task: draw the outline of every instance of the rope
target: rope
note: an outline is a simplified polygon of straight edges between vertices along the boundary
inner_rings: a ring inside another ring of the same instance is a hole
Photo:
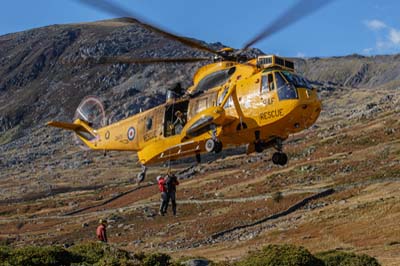
[[[175,107],[174,109],[175,105],[175,92],[173,92],[174,96],[173,101],[171,107],[172,105],[172,109],[170,122],[173,124],[174,113]],[[168,159],[167,170],[168,168],[167,172],[170,173],[171,171],[171,161],[170,157],[171,153],[171,150],[169,150],[168,153]],[[171,132],[172,134],[172,130],[171,128]],[[168,126],[170,126],[169,124]]]

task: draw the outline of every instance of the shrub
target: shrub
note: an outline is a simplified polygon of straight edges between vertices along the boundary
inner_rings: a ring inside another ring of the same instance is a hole
[[[104,255],[104,248],[105,244],[101,243],[96,243],[92,242],[94,243],[88,243],[75,245],[71,247],[68,249],[71,254],[75,257],[79,258],[80,263],[81,262],[85,262],[91,264],[97,263]]]
[[[71,256],[66,250],[61,247],[56,246],[38,247],[32,246],[28,246],[14,250],[9,253],[10,254],[5,262],[5,265],[38,265],[49,266],[56,265],[54,266],[63,265],[69,265],[71,261]]]
[[[363,254],[357,255],[357,254],[340,251],[326,251],[328,252],[324,252],[316,254],[317,257],[323,261],[324,261],[325,265],[326,266],[378,266],[380,265],[376,259],[367,255]]]
[[[236,264],[238,266],[277,266],[275,265],[284,266],[324,266],[323,262],[315,257],[307,250],[303,247],[298,247],[291,245],[284,244],[286,245],[269,245],[265,247],[260,251],[254,252],[241,261]]]
[[[170,260],[171,258],[169,255],[161,253],[154,253],[147,255],[143,260],[143,266],[167,266],[170,264]]]
[[[275,192],[271,195],[273,196],[271,196],[274,202],[279,202],[283,199],[283,195],[282,192],[278,191]]]
[[[100,266],[129,266],[133,265],[160,266],[168,265],[170,257],[164,254],[153,254],[149,255],[143,254],[139,255],[144,259],[142,261],[132,256],[126,251],[118,249],[106,244],[93,242],[73,246],[67,249],[57,246],[44,246],[46,247],[29,246],[17,249],[5,246],[0,246],[0,266],[18,266],[22,265],[29,266],[33,265],[50,266],[74,265],[85,266],[93,265]]]
[[[5,246],[0,246],[0,261],[5,261],[10,257],[11,249],[9,247]]]
[[[118,249],[103,243],[91,242],[93,243],[88,243],[72,246],[69,250],[73,256],[83,263],[86,263],[90,265],[95,264],[100,266],[105,265],[127,265],[130,258],[128,252]]]
[[[30,246],[14,249],[8,246],[0,246],[0,265],[14,266],[25,265],[41,265],[45,266],[60,265],[78,265],[83,266],[87,265],[106,266],[131,266],[135,265],[148,266],[173,266],[180,265],[191,257],[182,258],[172,263],[169,255],[161,253],[146,254],[142,252],[136,254],[132,254],[103,243],[87,243],[73,246],[67,249],[57,246],[48,246],[42,247]],[[331,251],[319,253],[315,256],[303,247],[298,247],[291,245],[268,245],[261,250],[250,253],[247,257],[236,263],[225,261],[226,262],[210,263],[214,266],[291,266],[378,266],[380,265],[376,259],[364,254],[359,255],[340,251]]]
[[[132,265],[129,260],[129,259],[125,257],[111,256],[106,256],[102,258],[94,265],[99,266],[125,266]]]

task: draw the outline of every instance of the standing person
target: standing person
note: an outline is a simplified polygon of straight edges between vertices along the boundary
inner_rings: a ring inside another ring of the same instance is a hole
[[[176,119],[173,124],[174,130],[174,134],[180,134],[183,128],[186,123],[184,116],[182,112],[178,110],[178,111],[175,112],[175,115]]]
[[[102,219],[99,220],[99,225],[96,230],[96,234],[98,239],[102,242],[106,243],[108,242],[107,237],[106,231],[107,221]]]
[[[157,176],[157,181],[159,189],[161,193],[161,202],[159,210],[159,214],[163,216],[165,215],[168,203],[167,200],[167,193],[165,183],[165,178],[162,176]]]
[[[165,184],[167,193],[167,202],[165,210],[165,213],[167,209],[169,201],[171,200],[172,205],[173,215],[176,216],[176,186],[179,185],[178,179],[177,178],[174,174],[168,173],[166,178],[165,180]]]

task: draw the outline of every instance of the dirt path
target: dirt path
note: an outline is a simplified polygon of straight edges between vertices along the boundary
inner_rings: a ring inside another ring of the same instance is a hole
[[[118,210],[123,211],[127,211],[139,208],[150,207],[159,205],[159,201],[142,203],[133,203],[126,206],[115,206],[112,208],[106,208],[108,204],[115,202],[117,200],[121,202],[126,202],[125,197],[129,197],[133,193],[141,189],[144,189],[152,186],[155,184],[149,184],[141,187],[134,188],[120,194],[95,205],[72,211],[64,214],[35,217],[22,217],[6,219],[2,219],[0,223],[6,223],[18,221],[22,219],[26,221],[36,221],[44,219],[69,219],[72,217],[88,217],[102,215],[112,213]],[[336,191],[341,191],[361,186],[392,182],[400,182],[400,178],[386,178],[384,179],[363,181],[334,187],[330,186],[317,188],[312,188],[298,189],[282,192],[283,197],[296,194],[304,194],[311,193],[316,194],[321,193],[329,189],[333,189]],[[267,193],[260,195],[247,197],[231,198],[220,198],[200,200],[193,199],[183,200],[178,200],[176,204],[195,204],[226,203],[235,203],[252,202],[272,198],[274,193]],[[90,211],[91,210],[99,207],[100,206],[104,208],[100,210]]]
[[[71,217],[85,217],[94,215],[97,216],[101,214],[105,214],[114,212],[117,210],[127,211],[132,210],[137,208],[141,208],[155,206],[159,205],[158,201],[154,202],[144,203],[134,203],[127,206],[122,206],[108,209],[104,210],[100,210],[89,212],[84,212],[91,209],[96,208],[99,206],[105,206],[111,202],[115,200],[120,199],[127,196],[137,190],[132,189],[115,197],[109,199],[102,203],[69,212],[65,214],[57,215],[53,215],[29,218],[21,218],[21,215],[19,218],[3,219],[2,218],[1,223],[17,221],[23,219],[26,221],[35,221],[43,219],[71,219]],[[185,200],[177,200],[177,204],[183,205],[184,204],[198,204],[223,203],[235,203],[252,202],[272,198],[274,193],[268,193],[260,195],[240,198],[223,198],[200,200],[193,199]],[[316,193],[320,193],[326,190],[326,188],[313,188],[311,189],[301,189],[290,191],[282,192],[282,195],[285,196],[297,194]],[[152,185],[147,185],[140,188],[146,188]]]

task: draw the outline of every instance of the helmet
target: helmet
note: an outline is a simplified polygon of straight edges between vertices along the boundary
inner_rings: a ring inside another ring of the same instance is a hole
[[[103,219],[100,219],[99,222],[99,224],[103,224],[107,223],[107,220]]]
[[[159,181],[162,176],[160,175],[156,177],[156,180]]]
[[[182,115],[182,112],[178,110],[175,112],[175,116],[179,116]]]

